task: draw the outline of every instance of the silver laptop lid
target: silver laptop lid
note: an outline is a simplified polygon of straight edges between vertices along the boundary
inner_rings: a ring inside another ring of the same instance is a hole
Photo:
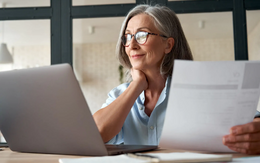
[[[64,154],[87,155],[108,155],[107,151],[94,121],[88,107],[79,85],[69,64],[62,64],[58,65],[35,68],[2,72],[0,74],[0,128],[11,150],[23,152],[48,153]]]

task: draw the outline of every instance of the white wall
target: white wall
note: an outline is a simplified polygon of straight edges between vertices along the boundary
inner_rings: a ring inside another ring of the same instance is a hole
[[[83,91],[92,113],[96,112],[106,100],[108,92],[113,88],[120,84],[119,79],[119,73],[118,69],[119,63],[115,55],[115,49],[116,43],[93,43],[89,44],[78,44],[74,46],[76,53],[74,53],[75,58],[74,62],[74,66],[77,67],[75,71],[79,72],[77,77],[81,79],[81,87]],[[81,64],[83,66],[77,66]]]
[[[194,60],[201,61],[213,61],[230,60],[234,60],[234,44],[233,39],[229,38],[231,39],[202,39],[192,40],[188,40],[190,47],[194,57]]]
[[[35,67],[50,65],[50,46],[46,45],[33,45],[29,46],[16,46],[13,48],[13,52],[14,66],[13,64],[14,69],[28,68]]]

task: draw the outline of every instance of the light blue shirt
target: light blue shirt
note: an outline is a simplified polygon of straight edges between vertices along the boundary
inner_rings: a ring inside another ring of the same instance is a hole
[[[120,132],[116,136],[110,140],[107,144],[111,144],[146,145],[158,145],[162,131],[165,115],[169,94],[170,86],[171,80],[170,82],[170,77],[168,77],[164,88],[162,91],[160,96],[156,104],[154,109],[149,118],[145,112],[144,100],[145,102],[144,90],[136,100],[127,117]],[[121,94],[126,90],[130,83],[124,83],[110,91],[108,95],[110,97],[106,101],[102,106],[102,108],[106,107],[111,103]]]

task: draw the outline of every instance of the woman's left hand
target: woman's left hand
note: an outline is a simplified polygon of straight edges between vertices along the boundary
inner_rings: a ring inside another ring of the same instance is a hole
[[[260,118],[255,118],[252,122],[242,125],[235,126],[230,129],[230,134],[223,137],[223,144],[225,145],[232,150],[242,153],[249,154],[259,154],[260,152]]]

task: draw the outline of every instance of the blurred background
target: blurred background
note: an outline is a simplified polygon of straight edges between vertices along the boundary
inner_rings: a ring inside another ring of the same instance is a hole
[[[74,70],[88,104],[92,113],[96,112],[106,100],[108,92],[124,81],[120,75],[120,65],[115,55],[115,48],[119,33],[124,17],[107,17],[105,18],[95,18],[73,19],[73,58]],[[12,57],[12,61],[5,63],[0,63],[0,71],[46,66],[51,64],[50,46],[51,44],[50,23],[50,19],[40,19],[38,20],[10,20],[0,21],[0,41],[2,48],[6,47]],[[232,16],[232,12],[210,12],[212,13],[180,14],[177,15],[179,18],[193,54],[196,61],[207,61],[234,60],[233,21]],[[260,60],[260,10],[246,11],[247,19],[248,46],[249,54],[249,60]],[[0,0],[0,8],[26,7],[50,7],[50,0]],[[108,4],[136,3],[136,0],[72,0],[73,6]]]

